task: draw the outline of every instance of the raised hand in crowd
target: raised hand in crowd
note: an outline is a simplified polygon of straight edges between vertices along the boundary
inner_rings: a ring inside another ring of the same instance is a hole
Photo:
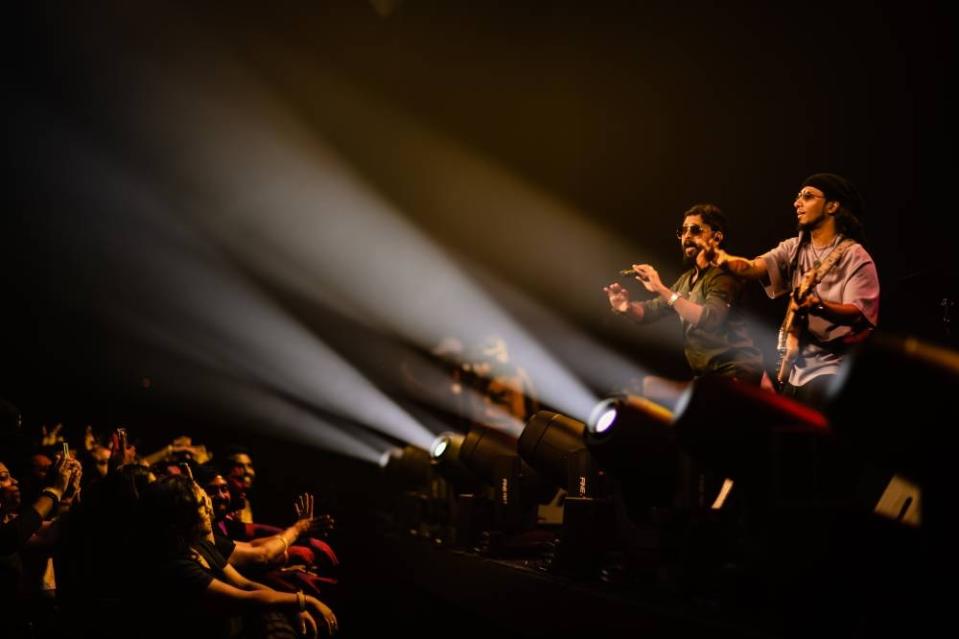
[[[63,509],[79,499],[81,490],[82,472],[82,464],[74,458],[68,458],[69,464],[64,464],[71,469],[66,488],[63,493],[61,501],[61,509]]]
[[[97,444],[96,436],[94,434],[92,425],[87,425],[85,428],[83,438],[83,449],[89,453],[93,451]]]
[[[64,441],[64,438],[61,432],[63,428],[62,421],[49,429],[46,425],[41,425],[41,447],[48,447],[53,446],[62,441]]]
[[[314,496],[309,493],[305,493],[297,497],[294,506],[297,516],[297,521],[294,525],[299,531],[301,535],[308,533],[326,536],[330,534],[335,527],[335,519],[330,515],[325,513],[318,515],[315,514],[315,503]]]
[[[299,529],[301,535],[313,529],[314,521],[314,499],[313,494],[305,493],[298,496],[295,501],[294,507],[297,517],[297,521],[294,525]]]
[[[199,465],[209,462],[213,456],[203,444],[193,444],[192,439],[188,436],[181,436],[176,438],[169,444],[163,448],[142,458],[143,463],[148,466],[164,461],[189,459]]]
[[[112,443],[110,463],[111,470],[115,470],[127,464],[136,462],[136,447],[128,445],[127,433],[126,428],[118,427],[112,436]]]
[[[204,445],[200,444],[194,444],[189,436],[180,436],[173,440],[170,446],[170,453],[185,455],[192,459],[196,464],[201,465],[211,460],[212,456]]]
[[[47,476],[48,484],[44,490],[52,490],[60,501],[66,495],[73,495],[79,488],[79,481],[82,476],[82,467],[79,461],[72,457],[65,457],[62,453],[55,456],[53,467]]]

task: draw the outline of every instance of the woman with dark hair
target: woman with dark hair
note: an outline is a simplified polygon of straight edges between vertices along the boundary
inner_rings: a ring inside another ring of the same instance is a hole
[[[153,590],[143,620],[160,620],[152,629],[163,635],[189,630],[190,634],[207,638],[218,637],[251,636],[251,621],[263,621],[267,613],[296,613],[298,631],[316,637],[319,620],[329,635],[337,629],[336,616],[323,602],[300,592],[292,594],[282,593],[247,579],[229,565],[214,543],[212,531],[212,509],[210,499],[201,488],[186,476],[169,476],[149,486],[144,493],[141,502],[142,541],[150,556]]]
[[[29,588],[24,589],[25,581],[30,581],[20,552],[30,544],[38,543],[44,520],[55,515],[61,500],[79,485],[81,470],[80,464],[74,459],[57,456],[46,479],[47,483],[35,500],[31,502],[22,502],[17,479],[11,474],[5,463],[0,462],[0,599],[5,613],[0,616],[0,636],[18,636],[26,631],[29,615],[27,607],[36,603],[30,601]]]
[[[81,473],[81,466],[75,459],[57,457],[52,470],[48,475],[46,485],[30,506],[21,503],[19,483],[12,475],[4,463],[0,461],[0,556],[18,551],[34,533],[39,530],[44,519],[55,514],[57,506],[72,485],[76,483]]]

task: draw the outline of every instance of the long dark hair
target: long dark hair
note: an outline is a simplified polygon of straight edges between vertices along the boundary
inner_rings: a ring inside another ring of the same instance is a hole
[[[855,241],[866,248],[867,241],[864,226],[860,218],[838,200],[829,200],[827,197],[827,201],[836,201],[839,206],[834,219],[837,234]],[[791,257],[790,268],[794,273],[798,268],[799,254],[804,244],[811,242],[811,235],[809,231],[801,230],[800,239]]]
[[[180,475],[172,475],[163,478],[152,484],[144,490],[141,501],[141,523],[144,536],[154,545],[154,550],[164,555],[182,555],[188,553],[190,546],[202,538],[202,522],[199,510],[201,505],[194,482],[187,477]]]
[[[835,224],[837,232],[845,237],[850,238],[863,245],[867,244],[864,226],[861,220],[851,211],[840,202],[838,211],[835,216]]]

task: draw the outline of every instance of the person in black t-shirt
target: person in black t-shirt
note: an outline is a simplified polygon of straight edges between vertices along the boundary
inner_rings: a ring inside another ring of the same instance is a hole
[[[212,530],[212,509],[209,497],[198,485],[185,476],[169,476],[151,485],[144,495],[141,503],[143,516],[144,548],[153,553],[152,588],[142,619],[148,622],[156,621],[152,629],[166,636],[171,632],[196,634],[211,637],[235,636],[239,631],[239,617],[250,618],[251,613],[283,612],[295,616],[297,630],[315,636],[319,627],[331,635],[337,628],[336,616],[324,603],[314,597],[298,593],[282,593],[245,578],[229,564],[215,545]]]

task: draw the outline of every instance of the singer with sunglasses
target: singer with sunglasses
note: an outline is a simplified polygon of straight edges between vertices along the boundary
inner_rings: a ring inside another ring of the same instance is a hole
[[[815,406],[822,406],[831,381],[850,346],[864,340],[877,324],[880,292],[878,274],[872,258],[863,246],[864,234],[861,220],[864,210],[861,196],[850,181],[836,174],[820,173],[811,176],[804,181],[793,202],[799,234],[782,242],[775,248],[752,260],[729,255],[719,247],[711,247],[708,256],[710,262],[741,277],[760,280],[770,298],[790,294],[787,321],[792,313],[798,324],[795,359],[779,372],[785,394]]]
[[[759,385],[764,371],[762,355],[749,336],[738,304],[743,285],[741,279],[709,263],[706,253],[708,248],[721,246],[725,240],[726,218],[718,207],[709,203],[694,205],[684,213],[683,222],[677,233],[685,264],[689,267],[671,287],[665,287],[655,269],[649,264],[636,264],[621,274],[634,276],[646,289],[658,297],[648,301],[631,301],[628,290],[617,282],[604,288],[613,311],[644,324],[669,316],[677,316],[681,323],[684,335],[684,353],[694,376],[717,375]],[[655,384],[661,380],[646,378],[644,393],[652,399],[672,403],[660,391],[651,390],[669,388],[668,384]]]

